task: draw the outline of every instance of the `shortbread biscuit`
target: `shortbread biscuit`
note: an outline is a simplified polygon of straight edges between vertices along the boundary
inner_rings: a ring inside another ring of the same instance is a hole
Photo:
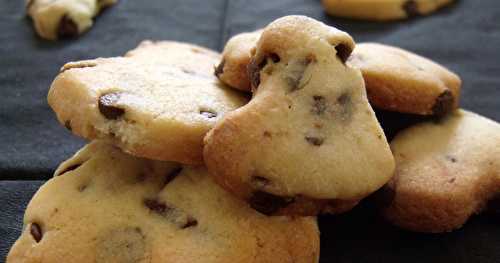
[[[75,134],[88,139],[104,138],[131,154],[152,159],[174,161],[189,164],[202,164],[203,136],[224,114],[245,104],[247,100],[245,95],[222,85],[212,74],[213,67],[220,61],[220,54],[195,45],[167,41],[159,42],[146,41],[123,57],[105,58],[76,62],[66,64],[52,84],[48,97],[48,102],[56,114],[59,122],[69,128]]]
[[[222,55],[222,61],[215,69],[215,75],[224,83],[236,89],[249,92],[251,91],[250,81],[247,72],[247,66],[250,62],[251,58],[251,50],[255,47],[262,32],[262,30],[258,30],[253,32],[241,33],[234,36],[226,43]]]
[[[28,205],[24,219],[25,226],[22,234],[10,251],[7,263],[24,262],[53,263],[57,262],[96,263],[172,263],[275,262],[318,262],[319,252],[319,234],[315,218],[267,217],[258,213],[216,185],[203,167],[178,166],[172,163],[141,159],[122,153],[119,149],[101,142],[93,142],[59,167],[55,173],[55,177],[42,186]]]
[[[453,0],[322,0],[322,3],[326,12],[331,15],[342,17],[368,20],[383,21],[404,19],[418,16],[431,14],[440,8],[453,2]]]
[[[26,5],[27,13],[33,20],[36,32],[43,38],[51,40],[55,40],[60,38],[75,37],[90,29],[93,23],[93,18],[104,8],[114,4],[119,0],[27,0]]]
[[[373,107],[393,111],[423,115],[433,115],[442,116],[458,107],[460,94],[461,80],[457,75],[444,67],[430,60],[400,48],[376,43],[361,43],[356,46],[348,61],[349,64],[361,70],[365,83],[369,100]]]
[[[394,161],[385,137],[367,100],[360,71],[346,65],[345,61],[354,47],[354,42],[348,34],[307,17],[299,16],[288,16],[277,20],[264,29],[249,67],[249,75],[255,92],[251,101],[243,107],[226,115],[205,137],[204,159],[209,170],[219,184],[246,201],[259,211],[266,214],[292,214],[311,215],[327,209],[331,212],[345,211],[359,200],[385,184],[392,176],[394,169]]]
[[[391,222],[405,229],[422,232],[444,232],[453,230],[462,226],[471,215],[481,212],[489,200],[500,194],[500,124],[491,120],[473,113],[462,110],[458,110],[440,121],[432,121],[418,124],[400,132],[391,143],[396,162],[396,174],[387,186],[383,188],[383,193],[387,198],[383,214]]]

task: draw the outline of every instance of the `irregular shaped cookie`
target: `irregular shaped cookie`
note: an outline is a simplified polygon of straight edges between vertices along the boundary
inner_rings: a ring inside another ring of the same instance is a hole
[[[203,167],[178,166],[171,163],[136,158],[123,153],[118,149],[100,142],[93,142],[59,167],[55,173],[55,177],[42,186],[28,205],[24,219],[25,226],[22,234],[9,253],[7,262],[107,262],[131,263],[234,262],[318,262],[319,252],[319,234],[315,218],[269,217],[261,215],[216,185]]]
[[[54,40],[61,38],[74,37],[88,30],[93,25],[93,19],[102,9],[111,5],[115,4],[118,0],[27,0],[26,8],[29,16],[33,19],[35,28],[38,35],[45,39]]]
[[[349,60],[349,64],[360,69],[364,78],[369,100],[373,107],[387,110],[413,114],[442,116],[458,107],[460,93],[461,81],[457,75],[438,64],[430,60],[400,48],[374,43],[363,43],[357,45]]]
[[[321,211],[338,212],[347,210],[359,200],[385,184],[390,178],[394,170],[394,161],[385,137],[367,100],[362,78],[359,70],[346,66],[345,62],[354,46],[352,38],[346,33],[309,18],[301,16],[288,16],[275,21],[265,28],[249,68],[249,74],[255,91],[252,99],[247,105],[226,115],[205,137],[204,159],[206,164],[218,183],[249,203],[260,212],[267,214],[294,214],[311,215]]]
[[[427,15],[432,13],[440,8],[445,6],[453,2],[452,0],[322,0],[323,7],[328,14],[335,16],[350,18],[369,20],[383,21],[403,19],[423,15]]]
[[[426,232],[441,232],[450,231],[463,225],[471,215],[478,213],[485,207],[487,201],[500,194],[500,124],[476,114],[462,110],[458,110],[439,122],[429,122],[418,124],[399,133],[391,143],[397,165],[395,176],[382,192],[388,197],[383,213],[388,220],[399,226],[413,231]]]
[[[174,42],[153,42],[147,41],[123,57],[107,58],[67,63],[52,84],[48,97],[48,102],[57,115],[58,120],[76,134],[88,139],[103,138],[118,146],[127,152],[137,156],[161,160],[176,161],[189,164],[202,164],[203,136],[224,114],[245,104],[247,100],[246,96],[223,86],[211,73],[214,65],[220,61],[219,54],[199,46]]]
[[[249,92],[251,89],[250,81],[247,72],[247,66],[250,62],[251,58],[251,50],[256,46],[257,42],[263,30],[258,30],[253,32],[241,33],[232,37],[225,45],[222,55],[223,57],[221,62],[215,69],[215,75],[224,83],[236,89]]]

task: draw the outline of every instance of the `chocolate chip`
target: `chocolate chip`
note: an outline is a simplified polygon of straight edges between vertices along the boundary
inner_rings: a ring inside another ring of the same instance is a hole
[[[225,63],[225,62],[224,58],[217,67],[215,67],[214,73],[216,77],[219,77],[223,72],[224,67]]]
[[[414,17],[419,15],[421,13],[419,13],[417,4],[415,0],[407,0],[403,5],[403,9],[406,13],[408,17]]]
[[[125,113],[125,110],[116,106],[116,104],[119,100],[121,95],[121,93],[116,92],[114,93],[110,93],[103,95],[99,98],[98,105],[99,110],[102,115],[106,118],[111,120],[115,120],[117,119]]]
[[[165,185],[169,184],[172,180],[173,180],[182,172],[183,168],[184,167],[178,166],[180,167],[177,167],[171,171],[170,171],[166,177],[164,184]]]
[[[78,27],[76,23],[67,15],[65,15],[60,19],[59,24],[58,30],[57,32],[58,38],[69,38],[76,37],[78,34]]]
[[[304,75],[307,68],[312,61],[308,55],[308,58],[302,59],[296,61],[292,61],[288,63],[287,70],[285,73],[284,77],[291,92],[301,89],[305,86],[306,86],[309,80],[305,81],[303,81]]]
[[[276,53],[271,53],[269,56],[273,63],[277,63],[280,62],[281,59],[280,58]]]
[[[69,130],[70,132],[72,130],[71,123],[71,121],[70,120],[66,120],[64,124],[65,128]]]
[[[162,203],[155,199],[144,199],[143,204],[152,211],[161,215],[165,213],[167,211],[171,209],[170,207],[166,207],[168,206],[164,203]]]
[[[290,197],[283,197],[272,194],[262,191],[257,191],[250,197],[249,202],[250,206],[259,212],[266,215],[272,215],[280,209],[285,207],[292,203],[294,199]]]
[[[82,163],[76,163],[78,164],[74,164],[69,166],[61,172],[55,175],[56,176],[60,176],[68,172],[72,171],[76,169],[82,165]]]
[[[351,102],[351,96],[347,93],[343,93],[337,98],[337,102],[340,106],[341,108],[339,112],[340,116],[343,119],[341,120],[347,121],[351,119],[351,117],[353,109],[353,105]]]
[[[200,110],[200,114],[205,117],[208,118],[213,118],[217,117],[217,113],[214,112],[209,110]]]
[[[198,226],[197,225],[198,223],[196,219],[190,216],[188,216],[185,224],[182,226],[180,227],[183,229],[190,227]]]
[[[323,138],[308,136],[306,136],[305,139],[307,142],[315,146],[319,146],[323,144],[324,140]]]
[[[314,114],[318,115],[322,115],[326,110],[327,106],[326,99],[322,96],[315,95],[314,97],[313,95],[313,103],[311,112]]]
[[[457,161],[457,159],[455,157],[448,155],[447,154],[446,159],[453,163],[456,163]]]
[[[442,117],[452,110],[454,105],[454,101],[453,94],[448,90],[446,90],[437,97],[434,105],[432,108],[433,115],[437,117]]]
[[[272,136],[272,134],[268,131],[264,131],[263,134],[264,137],[271,138]]]
[[[247,71],[252,87],[257,88],[260,84],[260,70],[265,67],[267,63],[267,59],[265,57],[259,62],[253,58],[247,67]]]
[[[338,44],[335,48],[337,52],[337,54],[336,54],[342,62],[342,63],[346,64],[345,63],[350,55],[352,51],[350,47],[348,45],[342,44]]]
[[[40,226],[36,223],[32,223],[30,227],[30,233],[34,239],[37,243],[40,242],[43,236],[42,230]]]

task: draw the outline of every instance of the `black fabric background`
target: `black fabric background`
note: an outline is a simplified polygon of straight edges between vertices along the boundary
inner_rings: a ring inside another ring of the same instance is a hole
[[[282,15],[301,14],[310,16],[349,32],[357,42],[374,41],[400,46],[435,60],[458,73],[463,81],[462,106],[500,122],[500,3],[496,0],[463,0],[428,17],[393,23],[373,23],[334,18],[325,15],[318,0],[212,0],[208,1],[188,0],[123,0],[117,5],[105,11],[97,20],[92,30],[76,40],[48,42],[35,37],[30,21],[25,17],[23,1],[0,0],[0,262],[4,260],[6,253],[21,231],[24,208],[38,187],[48,178],[59,163],[73,154],[85,142],[75,137],[58,125],[46,102],[46,95],[51,82],[62,65],[68,61],[119,55],[134,47],[143,39],[167,39],[197,43],[221,51],[226,40],[236,33],[261,27]],[[500,217],[490,215],[482,215],[472,218],[465,227],[452,233],[437,235],[416,234],[394,228],[378,218],[368,205],[364,204],[344,216],[320,216],[321,240],[321,262],[500,262]]]

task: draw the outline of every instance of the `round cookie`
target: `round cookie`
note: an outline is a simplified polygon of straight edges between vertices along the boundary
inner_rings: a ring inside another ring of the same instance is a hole
[[[222,61],[215,69],[215,75],[224,83],[236,89],[249,92],[251,91],[250,81],[247,72],[247,66],[250,62],[252,56],[251,51],[256,45],[259,38],[262,32],[262,29],[253,32],[241,33],[234,36],[226,43],[222,55]]]
[[[224,86],[211,74],[214,65],[220,61],[220,54],[195,45],[167,41],[159,42],[146,41],[136,49],[127,53],[125,57],[105,58],[69,63],[64,66],[52,85],[48,95],[48,102],[56,114],[59,121],[75,134],[88,139],[105,139],[133,155],[153,159],[179,162],[189,164],[199,164],[203,163],[202,152],[204,135],[224,114],[245,104],[248,100],[245,95]]]
[[[464,110],[458,110],[438,122],[429,122],[418,124],[400,132],[390,144],[396,161],[396,174],[382,192],[387,198],[384,202],[383,214],[391,222],[405,229],[421,232],[444,232],[453,230],[462,226],[470,216],[479,212],[486,206],[487,202],[500,194],[500,124],[484,117]]]
[[[52,40],[69,37],[75,37],[86,31],[92,26],[94,17],[104,8],[115,4],[118,0],[32,0],[27,0],[26,5],[27,13],[33,20],[35,29],[39,36],[45,39]]]
[[[155,263],[266,262],[318,262],[319,252],[319,234],[315,218],[268,217],[258,213],[216,185],[203,167],[183,167],[170,163],[136,158],[123,153],[118,149],[101,142],[93,142],[59,167],[55,173],[55,177],[42,186],[28,205],[24,219],[24,230],[8,255],[7,262],[38,262]]]
[[[209,170],[219,184],[241,198],[249,202],[252,207],[265,214],[289,214],[312,215],[322,211],[339,212],[347,210],[362,198],[384,185],[392,176],[394,169],[394,161],[385,137],[367,100],[362,77],[358,70],[345,65],[345,61],[354,47],[354,42],[348,34],[307,17],[299,16],[287,16],[273,22],[265,28],[257,46],[255,55],[248,67],[250,79],[255,91],[252,100],[242,108],[226,114],[205,137],[204,159]]]
[[[348,61],[349,64],[361,70],[365,83],[369,100],[373,107],[393,111],[423,115],[433,115],[442,116],[458,107],[460,93],[461,81],[457,75],[440,65],[430,60],[405,50],[396,47],[375,43],[362,43],[357,45]]]
[[[453,0],[322,0],[323,7],[328,14],[335,16],[350,18],[369,20],[383,21],[403,19],[423,15],[427,15],[432,13],[440,8],[445,6],[453,2]]]

